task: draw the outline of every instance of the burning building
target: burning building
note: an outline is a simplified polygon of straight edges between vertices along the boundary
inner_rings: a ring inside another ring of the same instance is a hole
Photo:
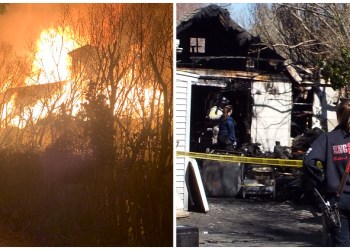
[[[62,5],[62,17],[52,20],[48,27],[41,22],[41,11],[30,12],[30,18],[34,20],[40,36],[32,35],[40,39],[25,53],[27,65],[20,76],[24,80],[12,77],[11,71],[1,79],[0,108],[0,148],[2,162],[8,162],[1,165],[4,187],[2,191],[3,217],[16,228],[32,232],[51,245],[95,245],[124,246],[139,245],[168,246],[172,244],[172,192],[172,95],[173,29],[172,4],[96,4],[83,5],[79,16],[71,11],[70,4]],[[23,12],[20,12],[12,26],[24,23]],[[41,6],[34,4],[24,5],[30,9],[36,9]],[[156,219],[149,215],[156,210],[160,212]],[[85,231],[87,223],[92,228]],[[12,67],[12,60],[5,61]],[[9,12],[6,17],[10,17],[13,12]],[[27,36],[18,36],[24,40]],[[162,195],[162,201],[157,200]]]
[[[67,72],[67,76],[63,77],[57,78],[52,75],[50,76],[37,75],[38,77],[35,82],[33,79],[27,79],[27,82],[25,86],[9,88],[0,94],[0,100],[2,109],[2,120],[1,127],[16,126],[22,129],[29,121],[33,122],[43,118],[52,113],[58,113],[63,104],[68,105],[67,107],[70,111],[69,114],[76,114],[78,106],[82,100],[84,87],[80,85],[85,82],[81,79],[79,89],[74,89],[76,78],[72,79],[68,76],[70,68],[67,66],[64,70],[60,70],[61,73]],[[72,58],[75,64],[80,63],[78,59],[73,57]],[[85,81],[89,78],[84,74]],[[61,78],[65,80],[60,81]]]
[[[69,38],[69,32],[59,29],[52,29],[44,30],[37,43],[37,51],[33,62],[31,75],[26,79],[25,84],[19,84],[21,87],[10,87],[0,94],[0,101],[1,115],[0,128],[8,129],[13,127],[25,130],[26,126],[31,126],[44,119],[50,116],[53,117],[63,113],[75,117],[81,108],[81,104],[85,101],[86,95],[85,95],[90,83],[98,81],[97,77],[101,72],[100,64],[102,60],[97,47],[87,44],[79,47],[76,42]],[[128,80],[132,81],[133,68],[126,67],[130,72],[123,76],[116,85],[114,91],[115,98],[119,98],[113,105],[115,113],[119,113],[118,120],[120,124],[132,124],[136,129],[141,127],[137,124],[142,121],[136,117],[132,121],[128,118],[131,114],[132,110],[138,110],[138,117],[148,116],[152,110],[149,106],[158,103],[162,103],[162,98],[159,90],[149,87],[134,87]],[[111,96],[111,89],[107,86],[105,78],[100,85],[95,87],[98,91],[106,96]],[[125,109],[133,102],[133,108]]]

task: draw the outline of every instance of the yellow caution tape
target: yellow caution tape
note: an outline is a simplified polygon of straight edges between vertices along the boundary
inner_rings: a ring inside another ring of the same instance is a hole
[[[284,167],[290,167],[301,168],[302,166],[302,160],[279,159],[271,158],[261,158],[241,156],[232,155],[214,154],[199,153],[191,152],[177,151],[176,154],[178,156],[188,157],[192,158],[212,160],[217,161],[230,162],[247,163],[249,164],[266,165]]]

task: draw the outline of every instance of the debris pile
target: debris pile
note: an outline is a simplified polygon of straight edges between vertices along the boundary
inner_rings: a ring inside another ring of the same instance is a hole
[[[304,154],[311,145],[324,131],[322,129],[315,127],[317,128],[310,129],[306,129],[304,133],[295,137],[292,142],[292,147],[291,147],[294,157],[299,158]]]
[[[301,135],[294,138],[291,147],[283,146],[277,140],[273,152],[262,152],[259,143],[244,144],[234,152],[225,152],[231,154],[243,155],[248,157],[267,158],[293,159],[302,160],[304,154],[310,146],[323,132],[320,128],[314,128],[312,129],[308,129]],[[269,187],[274,186],[273,194],[269,196],[278,201],[283,201],[290,200],[297,203],[312,203],[313,198],[310,201],[310,196],[304,192],[302,177],[302,172],[300,168],[280,166],[273,166],[275,167],[270,167],[272,172],[269,180]],[[224,178],[219,176],[223,176],[221,162],[209,161],[204,161],[202,171],[204,184],[209,197],[217,197],[221,194],[228,196],[227,188],[231,190],[233,184],[235,191],[236,197],[239,197],[241,192],[237,194],[237,182],[242,183],[242,191],[246,185],[246,183],[253,183],[257,182],[261,187],[261,181],[257,180],[255,175],[252,177],[249,173],[254,172],[253,170],[260,165],[247,164],[243,164],[242,168],[242,174],[235,173],[236,179],[230,176],[230,185],[226,184],[229,182]],[[210,152],[221,153],[226,153],[216,150]],[[209,168],[211,175],[207,174]],[[216,192],[213,192],[213,187],[215,187]],[[216,171],[220,171],[216,174],[212,173]],[[209,163],[210,168],[206,167]],[[223,182],[219,185],[220,181]]]

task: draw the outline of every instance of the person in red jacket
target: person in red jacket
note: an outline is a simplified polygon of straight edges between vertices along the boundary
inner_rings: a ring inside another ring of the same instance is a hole
[[[350,99],[343,99],[338,106],[336,114],[337,114],[338,125],[331,131],[320,135],[311,145],[304,157],[302,171],[303,169],[304,181],[310,187],[314,187],[322,192],[326,199],[332,204],[338,203],[340,214],[341,228],[340,232],[332,231],[330,233],[332,246],[350,247],[350,180],[347,181],[343,192],[338,199],[336,193],[348,161],[350,157]],[[319,160],[323,166],[323,170],[316,165]]]

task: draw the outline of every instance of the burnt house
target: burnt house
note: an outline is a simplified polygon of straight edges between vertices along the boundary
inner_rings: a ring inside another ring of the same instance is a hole
[[[301,134],[307,129],[317,126],[324,128],[332,125],[334,118],[324,107],[331,110],[334,105],[319,80],[314,77],[313,73],[302,66],[297,65],[278,54],[275,50],[265,45],[258,36],[253,36],[232,20],[227,10],[215,5],[209,5],[178,21],[176,33],[177,44],[176,71],[176,81],[174,85],[175,107],[175,142],[177,151],[205,152],[209,148],[215,148],[211,139],[211,122],[208,118],[208,110],[223,97],[227,98],[233,106],[233,117],[236,122],[236,133],[239,145],[254,143],[259,143],[263,152],[272,152],[277,142],[283,146],[291,147],[293,138]],[[175,164],[176,186],[177,193],[184,202],[186,208],[187,195],[184,179],[187,163],[186,157],[177,156]]]
[[[262,120],[254,120],[259,114],[259,109],[264,105],[276,111],[288,120],[288,129],[282,132],[288,135],[284,142],[285,146],[290,144],[288,138],[292,138],[304,132],[305,128],[312,128],[314,93],[312,87],[307,87],[303,82],[312,80],[312,74],[293,64],[281,56],[274,50],[265,45],[258,36],[253,36],[231,19],[228,11],[217,5],[211,5],[196,11],[191,15],[178,22],[177,33],[178,47],[181,48],[177,54],[177,71],[198,74],[198,83],[192,86],[191,136],[192,146],[191,151],[202,150],[205,145],[197,149],[194,142],[205,132],[206,127],[199,128],[195,124],[206,124],[201,118],[205,117],[210,107],[218,96],[226,96],[234,108],[233,116],[237,124],[238,136],[240,144],[255,142],[266,144],[264,150],[273,150],[274,138],[268,142],[258,141],[257,136],[252,136],[252,126],[255,130],[259,127],[254,127],[254,123],[262,122]],[[270,103],[265,100],[284,98],[284,103]],[[276,125],[280,121],[273,121]],[[262,99],[264,94],[269,94]],[[267,138],[259,138],[263,141]],[[199,104],[203,99],[204,103]]]

